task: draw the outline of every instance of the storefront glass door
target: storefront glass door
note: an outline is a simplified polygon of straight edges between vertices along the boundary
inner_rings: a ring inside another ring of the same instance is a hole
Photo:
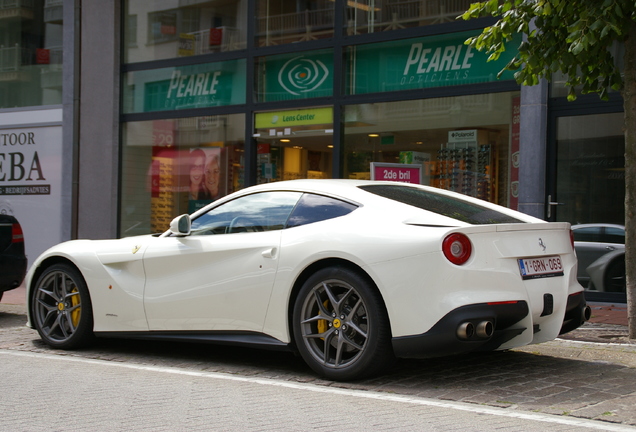
[[[624,224],[624,136],[622,131],[623,113],[612,113],[565,117],[559,117],[557,121],[557,135],[556,196],[552,196],[552,201],[560,204],[551,206],[550,213],[558,221],[566,221],[572,224],[601,223]]]
[[[575,248],[578,260],[577,280],[586,290],[587,300],[625,302],[624,222],[625,176],[623,113],[586,115],[558,117],[556,121],[556,146],[553,153],[557,156],[553,174],[555,181],[547,197],[548,206],[547,215],[549,220],[570,222],[573,226]]]

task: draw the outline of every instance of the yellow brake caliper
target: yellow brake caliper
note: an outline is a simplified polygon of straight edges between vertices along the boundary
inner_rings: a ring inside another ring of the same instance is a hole
[[[80,320],[81,308],[81,307],[76,308],[78,309],[74,309],[71,313],[71,319],[74,327],[78,327],[77,326]],[[80,298],[79,294],[77,294],[72,296],[71,301],[72,306],[74,307],[80,304]],[[70,292],[74,293],[78,293],[78,291],[76,287]]]
[[[328,329],[328,321],[326,320],[318,320],[317,323],[317,329],[319,333],[325,333]],[[325,300],[323,304],[327,309],[328,307],[329,300]],[[320,339],[324,340],[324,337]]]

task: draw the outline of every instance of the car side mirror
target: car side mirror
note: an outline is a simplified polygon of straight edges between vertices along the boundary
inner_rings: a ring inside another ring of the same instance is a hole
[[[180,236],[185,236],[190,235],[191,231],[191,220],[189,214],[185,214],[178,216],[171,221],[170,226],[170,232],[175,235]]]

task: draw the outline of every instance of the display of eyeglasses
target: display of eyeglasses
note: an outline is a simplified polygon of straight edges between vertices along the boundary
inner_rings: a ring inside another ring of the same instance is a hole
[[[495,153],[495,147],[489,144],[465,143],[448,143],[442,145],[437,154],[437,162],[433,168],[432,185],[443,189],[458,192],[495,203],[496,191],[496,182],[492,181],[496,178]]]

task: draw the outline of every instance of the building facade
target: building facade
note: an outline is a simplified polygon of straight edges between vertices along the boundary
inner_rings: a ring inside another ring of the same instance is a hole
[[[582,223],[590,222],[623,223],[624,167],[621,99],[616,93],[605,103],[592,96],[567,103],[561,79],[531,87],[517,86],[512,73],[497,74],[515,53],[515,41],[498,62],[487,62],[487,55],[469,48],[464,41],[490,23],[488,19],[465,21],[455,19],[469,6],[471,0],[326,0],[294,1],[272,0],[0,0],[0,33],[4,30],[0,82],[0,164],[0,210],[15,214],[24,226],[28,252],[35,256],[53,243],[72,238],[112,238],[163,231],[174,216],[195,210],[217,198],[252,184],[300,178],[379,178],[414,181],[471,195],[546,219]]]

